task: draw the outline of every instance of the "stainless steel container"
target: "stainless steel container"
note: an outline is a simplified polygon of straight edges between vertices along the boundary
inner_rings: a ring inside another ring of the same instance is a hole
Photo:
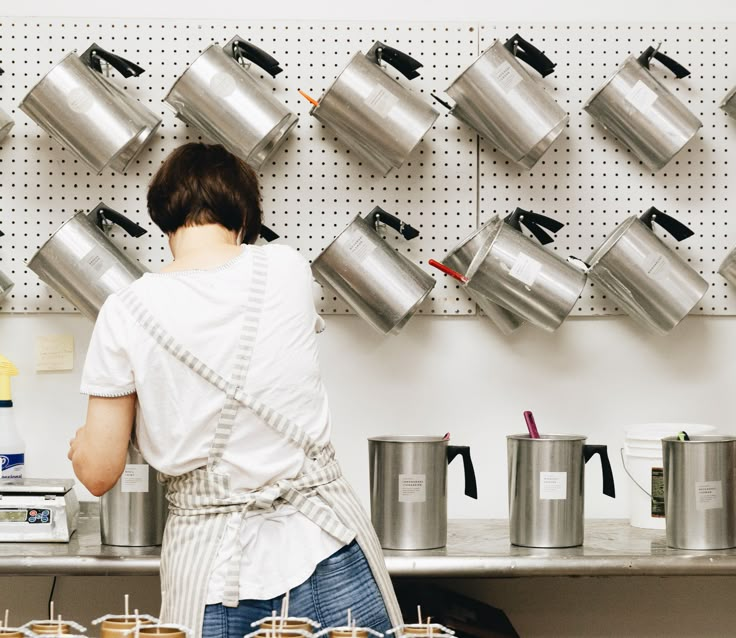
[[[95,320],[102,305],[109,295],[123,288],[148,272],[144,266],[131,258],[111,241],[101,229],[106,222],[120,225],[131,235],[137,237],[144,234],[145,230],[119,213],[101,203],[89,213],[79,212],[65,222],[35,254],[28,263],[28,267],[43,281],[75,305],[87,318]]]
[[[439,116],[438,112],[422,99],[404,87],[381,68],[382,61],[390,64],[410,80],[416,77],[421,64],[406,54],[377,41],[367,54],[357,52],[342,72],[310,111],[313,116],[335,132],[340,139],[384,176],[393,168],[399,168]]]
[[[704,550],[736,548],[736,498],[734,479],[736,468],[736,436],[703,435],[690,437],[690,440],[681,440],[676,436],[664,437],[662,442],[664,473],[667,546],[674,548]]]
[[[591,96],[583,107],[590,115],[620,140],[649,168],[654,171],[660,170],[693,138],[703,123],[689,111],[683,103],[650,72],[649,65],[652,58],[659,60],[679,78],[686,77],[690,73],[676,62],[650,46],[638,59],[630,55],[613,75]]]
[[[101,542],[106,545],[127,546],[152,546],[161,545],[168,509],[164,485],[157,480],[157,471],[150,467],[132,442],[128,449],[125,468],[123,474],[114,487],[100,498],[100,516]]]
[[[435,436],[408,435],[404,436],[381,436],[369,438],[369,452],[371,515],[373,525],[383,548],[406,550],[432,549],[445,546],[447,541],[447,466],[458,455],[462,456],[465,476],[465,495],[477,499],[477,489],[475,475],[469,448],[465,446],[451,446],[447,438]]]
[[[731,251],[728,254],[720,265],[718,271],[718,273],[728,281],[731,285],[736,286],[736,248]]]
[[[0,299],[1,299],[10,292],[14,285],[14,282],[6,275],[0,270]],[[4,235],[0,230],[0,238]]]
[[[523,223],[543,244],[552,241],[540,225],[555,232],[563,225],[544,216],[518,209],[504,220],[496,216],[479,229],[477,241],[482,239],[482,247],[476,254],[466,272],[468,288],[484,296],[526,321],[545,330],[552,331],[559,327],[572,310],[586,284],[586,275],[583,270],[569,263],[530,240],[519,229]]]
[[[123,638],[126,636],[132,637],[132,630],[139,626],[148,626],[158,621],[158,619],[145,615],[109,615],[91,622],[94,625],[100,624],[100,638]]]
[[[2,141],[8,134],[13,127],[14,123],[13,119],[4,111],[0,108],[0,141]],[[4,75],[4,71],[0,69],[0,75]]]
[[[311,264],[313,274],[319,282],[330,286],[345,300],[356,313],[382,334],[397,334],[413,315],[436,283],[434,278],[386,243],[377,231],[379,223],[384,223],[394,229],[406,239],[412,239],[419,235],[418,231],[376,206],[365,218],[357,216]]]
[[[544,77],[553,72],[555,64],[540,51],[517,34],[505,42],[498,40],[490,47],[446,89],[446,93],[456,102],[450,113],[467,124],[512,160],[530,170],[565,129],[569,117],[538,80],[531,75],[517,57],[530,65]]]
[[[271,90],[255,75],[244,68],[251,61],[273,76],[282,71],[275,59],[252,44],[236,36],[223,48],[216,44],[211,45],[184,71],[163,100],[175,111],[177,117],[202,131],[213,141],[220,144],[259,171],[281,145],[299,118],[271,94]]]
[[[75,50],[68,54],[59,62],[30,90],[18,107],[24,112],[61,145],[67,148],[98,174],[108,167],[124,173],[160,125],[161,120],[140,103],[101,74],[101,60],[106,61],[126,77],[141,75],[144,69],[93,44],[82,56],[77,56]]]
[[[586,437],[581,435],[562,435],[552,434],[533,439],[527,434],[507,435],[510,543],[521,546],[551,548],[582,546],[584,535],[584,465],[594,454],[600,454],[603,477],[603,493],[615,498],[614,480],[606,446],[598,445],[585,445]]]
[[[736,118],[736,100],[734,100],[734,96],[736,96],[736,87],[734,87],[725,95],[720,105],[719,105],[721,109],[725,111],[729,116]]]
[[[652,226],[654,221],[680,241],[694,234],[686,225],[652,207],[639,217],[633,216],[622,222],[597,250],[587,260],[591,280],[611,295],[622,309],[640,324],[659,334],[666,334],[676,326],[700,300],[708,289],[708,283],[683,259],[654,234]]]

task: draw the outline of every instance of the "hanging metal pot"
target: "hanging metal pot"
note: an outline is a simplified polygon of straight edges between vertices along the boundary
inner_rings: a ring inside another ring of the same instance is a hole
[[[356,53],[346,67],[311,110],[311,115],[336,132],[341,140],[379,171],[383,177],[393,168],[399,168],[431,127],[440,114],[422,99],[403,86],[382,69],[382,61],[390,64],[409,80],[419,76],[417,69],[423,65],[403,52],[377,41],[367,54]]]
[[[563,131],[570,117],[519,60],[524,61],[544,77],[553,72],[555,64],[540,51],[517,34],[505,42],[498,40],[490,47],[445,90],[456,103],[453,107],[434,96],[441,103],[450,109],[450,113],[471,127],[513,161],[528,169],[532,168]]]
[[[146,268],[115,245],[103,231],[105,224],[117,224],[133,237],[138,237],[148,232],[123,215],[101,203],[89,213],[79,212],[67,221],[45,242],[28,263],[28,267],[44,282],[75,305],[86,317],[94,321],[102,305],[109,295],[120,290],[148,272]]]
[[[273,77],[282,72],[277,60],[254,45],[236,36],[223,49],[217,44],[210,45],[181,75],[164,99],[180,119],[204,132],[212,140],[220,144],[259,171],[281,145],[298,120],[297,116],[271,94],[258,77],[248,71],[249,60]]]
[[[588,259],[589,269],[588,274],[592,281],[612,295],[619,306],[642,325],[660,334],[666,334],[678,324],[700,300],[708,289],[708,283],[683,259],[654,234],[652,224],[657,223],[679,242],[693,235],[693,231],[679,221],[651,206],[641,217],[631,216],[617,226],[604,242]]]
[[[718,273],[728,281],[731,285],[736,286],[736,247],[728,254],[719,267]]]
[[[0,141],[4,139],[13,127],[14,125],[14,120],[4,111],[0,108]],[[4,70],[0,68],[0,75],[4,75]]]
[[[0,270],[0,299],[10,292],[14,285],[14,282],[6,275]],[[0,231],[0,237],[4,237],[4,232]]]
[[[364,218],[357,216],[313,262],[311,266],[314,276],[320,283],[329,285],[346,301],[355,312],[382,334],[392,333],[397,334],[411,317],[436,284],[435,279],[386,243],[377,231],[379,224],[386,224],[408,240],[418,237],[418,231],[377,206]]]
[[[30,90],[18,107],[60,144],[68,148],[80,159],[98,174],[107,167],[124,173],[161,124],[161,120],[138,101],[103,76],[101,61],[105,61],[125,77],[137,76],[144,72],[142,68],[93,44],[79,57],[73,50],[58,63]]]
[[[736,96],[736,87],[733,87],[725,96],[722,101],[719,107],[723,110],[730,116],[736,118],[736,100],[734,100],[734,96]]]
[[[691,140],[702,126],[702,122],[690,112],[682,102],[651,73],[650,68],[651,59],[657,59],[679,79],[689,76],[689,71],[672,59],[650,46],[637,58],[629,56],[613,75],[591,96],[583,107],[589,114],[630,148],[647,167],[654,171],[660,170]]]

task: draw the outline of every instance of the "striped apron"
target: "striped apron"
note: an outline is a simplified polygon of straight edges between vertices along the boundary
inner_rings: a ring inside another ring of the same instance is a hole
[[[231,378],[227,380],[196,357],[163,329],[130,287],[120,293],[120,297],[136,322],[166,351],[226,395],[209,451],[207,465],[180,476],[160,476],[167,486],[170,513],[164,535],[161,559],[162,622],[175,622],[192,628],[194,638],[201,637],[206,595],[212,569],[231,515],[239,516],[241,527],[248,513],[259,510],[270,511],[288,502],[328,533],[346,545],[355,538],[363,551],[383,598],[392,624],[401,626],[402,618],[378,539],[369,520],[352,489],[343,477],[331,444],[320,445],[294,422],[245,391],[245,380],[255,343],[266,290],[268,271],[267,255],[262,249],[252,246],[253,275]],[[253,410],[268,425],[305,452],[306,461],[301,473],[294,478],[281,480],[252,491],[232,491],[228,474],[217,471],[233,429],[237,412],[243,407]],[[226,575],[223,605],[236,608],[239,598],[240,565],[243,549],[239,547]]]

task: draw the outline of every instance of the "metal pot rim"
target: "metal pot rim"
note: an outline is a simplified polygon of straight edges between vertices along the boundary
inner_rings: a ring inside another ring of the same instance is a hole
[[[540,434],[539,438],[531,438],[528,433],[524,433],[520,434],[507,435],[507,440],[525,440],[535,444],[551,441],[584,441],[588,439],[587,435],[567,434],[557,434],[553,433],[547,434]]]
[[[444,261],[450,256],[455,254],[467,244],[471,240],[488,227],[492,229],[492,225],[496,225],[501,220],[500,216],[495,212],[492,217],[486,222],[477,228],[469,235],[464,238],[449,251],[446,254],[443,260]],[[459,274],[467,275],[467,273],[461,273]],[[471,260],[471,266],[473,261]]]
[[[494,42],[490,45],[468,66],[458,75],[444,91],[446,93],[471,69],[482,59],[498,44],[501,42],[500,38],[496,38]]]
[[[723,260],[719,266],[718,271],[719,274],[723,275],[723,272],[728,264],[736,259],[736,247],[730,251]]]
[[[365,57],[366,54],[359,50],[354,54],[338,74],[326,90],[323,92],[318,100],[318,104],[311,107],[309,113],[314,116],[315,111],[321,106],[323,101],[333,88],[347,69],[359,55]],[[380,71],[382,67],[378,67]]]
[[[162,100],[165,103],[169,106],[168,99],[186,73],[207,53],[214,47],[222,49],[219,43],[213,42],[204,49],[200,51],[198,55],[177,78],[170,88],[166,95]],[[226,53],[222,52],[228,57]]]
[[[51,235],[38,249],[28,261],[26,266],[35,272],[32,265],[39,255],[50,243],[65,226],[74,220],[80,215],[85,216],[90,212],[79,211],[64,221]]]
[[[363,219],[362,215],[358,213],[335,237],[319,254],[312,262],[312,267],[316,266],[315,265],[322,256],[330,250],[330,249],[351,226],[359,219]]]
[[[603,243],[597,248],[593,252],[586,261],[591,271],[597,265],[616,244],[624,233],[629,229],[629,227],[639,220],[638,216],[634,215],[627,218],[622,222],[605,238]]]
[[[736,435],[720,435],[714,434],[712,435],[696,435],[690,438],[690,440],[685,441],[681,440],[676,436],[670,436],[664,437],[660,440],[670,443],[681,444],[710,444],[721,443],[736,442]]]
[[[70,56],[74,56],[78,57],[77,53],[77,49],[72,49],[72,50],[51,66],[51,67],[25,95],[18,105],[18,109],[24,110],[23,107],[30,95],[46,81],[48,77],[56,68],[64,63]]]
[[[378,436],[368,437],[368,441],[373,442],[398,443],[449,443],[449,439],[444,438],[444,436],[420,435],[380,435]]]
[[[587,110],[590,105],[612,81],[624,67],[628,65],[632,61],[638,65],[643,70],[648,71],[639,64],[636,58],[633,54],[629,54],[626,58],[609,77],[605,80],[603,84],[596,89],[586,101],[583,106],[583,110]],[[652,77],[657,83],[656,78]]]
[[[736,93],[736,86],[734,86],[734,87],[730,89],[724,97],[719,105],[719,108],[723,109]]]

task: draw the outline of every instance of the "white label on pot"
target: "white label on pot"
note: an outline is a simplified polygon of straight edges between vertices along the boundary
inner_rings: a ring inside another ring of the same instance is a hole
[[[500,87],[507,93],[523,81],[523,77],[513,68],[509,62],[503,61],[496,69],[493,74]]]
[[[658,96],[656,92],[650,88],[643,82],[639,80],[625,97],[627,101],[640,111],[647,111],[656,101]]]
[[[90,109],[94,101],[93,97],[89,91],[85,88],[77,87],[68,92],[66,97],[69,108],[73,111],[79,113],[84,113]]]
[[[356,235],[346,247],[352,258],[358,263],[362,262],[376,250],[376,244],[372,242],[362,235]]]
[[[649,277],[655,279],[662,279],[668,276],[669,268],[669,262],[665,256],[660,254],[655,254],[647,257],[644,264],[644,270]]]
[[[539,496],[540,500],[566,500],[567,496],[567,472],[539,472]]]
[[[421,503],[426,502],[426,474],[400,474],[398,480],[398,501],[404,503]]]
[[[527,286],[533,286],[542,267],[542,264],[524,253],[519,253],[509,273],[513,277],[521,281]]]
[[[149,492],[149,466],[146,464],[127,464],[120,479],[121,491],[124,493],[130,493],[134,492],[145,493]]]
[[[97,248],[93,248],[82,259],[83,263],[92,269],[96,274],[100,276],[109,269],[111,265],[110,261],[106,257],[106,255],[97,251]]]
[[[210,81],[210,88],[215,95],[223,98],[227,97],[233,93],[237,84],[230,74],[222,72],[220,72],[213,75]]]
[[[721,509],[723,506],[722,485],[722,481],[704,481],[695,483],[696,510],[701,511],[713,509]]]
[[[382,117],[386,117],[392,109],[392,108],[398,104],[399,98],[395,95],[381,86],[377,84],[365,100],[365,103],[372,109]]]

